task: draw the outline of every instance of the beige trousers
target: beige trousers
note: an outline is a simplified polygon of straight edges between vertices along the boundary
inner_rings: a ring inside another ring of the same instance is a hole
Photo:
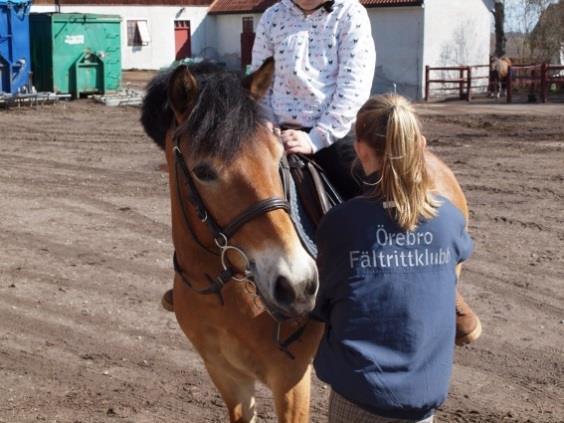
[[[434,417],[432,416],[423,420],[416,421],[392,419],[378,416],[368,412],[354,404],[332,390],[330,394],[329,403],[329,408],[328,423],[434,423]]]

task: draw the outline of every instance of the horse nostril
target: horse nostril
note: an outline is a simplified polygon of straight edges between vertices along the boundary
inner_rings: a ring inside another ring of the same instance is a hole
[[[313,280],[308,281],[305,288],[305,292],[307,296],[313,296],[316,294],[318,286],[318,283],[316,279],[311,279]]]
[[[281,304],[287,305],[293,302],[296,298],[296,294],[294,289],[289,280],[286,277],[280,276],[276,280],[274,292],[274,296],[277,302]]]

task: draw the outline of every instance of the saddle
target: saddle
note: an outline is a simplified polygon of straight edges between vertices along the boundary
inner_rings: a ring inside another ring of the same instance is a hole
[[[335,188],[331,184],[324,171],[314,160],[304,155],[298,154],[292,154],[287,157],[289,170],[295,185],[298,196],[302,206],[313,224],[317,228],[323,216],[333,207],[343,202],[341,197]]]
[[[329,180],[323,168],[311,157],[301,154],[290,154],[284,159],[282,168],[287,166],[295,187],[300,204],[298,204],[316,230],[322,218],[332,207],[343,202],[342,197]],[[284,123],[280,125],[282,130],[289,129],[300,130],[308,132],[312,129],[292,124]],[[282,179],[285,184],[286,198],[292,198],[288,194],[288,185],[283,174]]]

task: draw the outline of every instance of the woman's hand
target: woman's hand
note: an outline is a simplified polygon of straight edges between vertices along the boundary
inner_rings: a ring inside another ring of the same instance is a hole
[[[313,154],[314,150],[311,140],[309,136],[306,132],[298,130],[284,130],[281,134],[281,139],[284,145],[285,150],[288,154],[292,154],[299,153],[308,155]]]

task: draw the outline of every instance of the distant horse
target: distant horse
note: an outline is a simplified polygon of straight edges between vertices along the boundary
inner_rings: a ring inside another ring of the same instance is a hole
[[[498,58],[492,57],[490,63],[490,80],[489,95],[495,95],[497,99],[501,96],[505,96],[507,91],[508,80],[510,77],[510,70],[512,63],[509,58],[504,56],[505,57]]]
[[[256,380],[264,383],[272,391],[279,423],[309,423],[309,410],[311,362],[322,334],[323,326],[313,320],[299,325],[285,319],[305,315],[313,309],[318,283],[315,262],[303,248],[289,214],[279,168],[283,153],[283,146],[261,116],[256,100],[266,93],[272,81],[274,65],[270,58],[256,72],[244,79],[211,64],[205,63],[180,67],[157,76],[150,84],[144,102],[141,120],[148,135],[166,151],[171,197],[172,236],[175,250],[174,309],[179,325],[201,356],[211,378],[226,404],[231,422],[255,422],[254,388]],[[463,194],[451,171],[429,152],[427,160],[438,190],[454,202],[467,217],[468,212]]]

